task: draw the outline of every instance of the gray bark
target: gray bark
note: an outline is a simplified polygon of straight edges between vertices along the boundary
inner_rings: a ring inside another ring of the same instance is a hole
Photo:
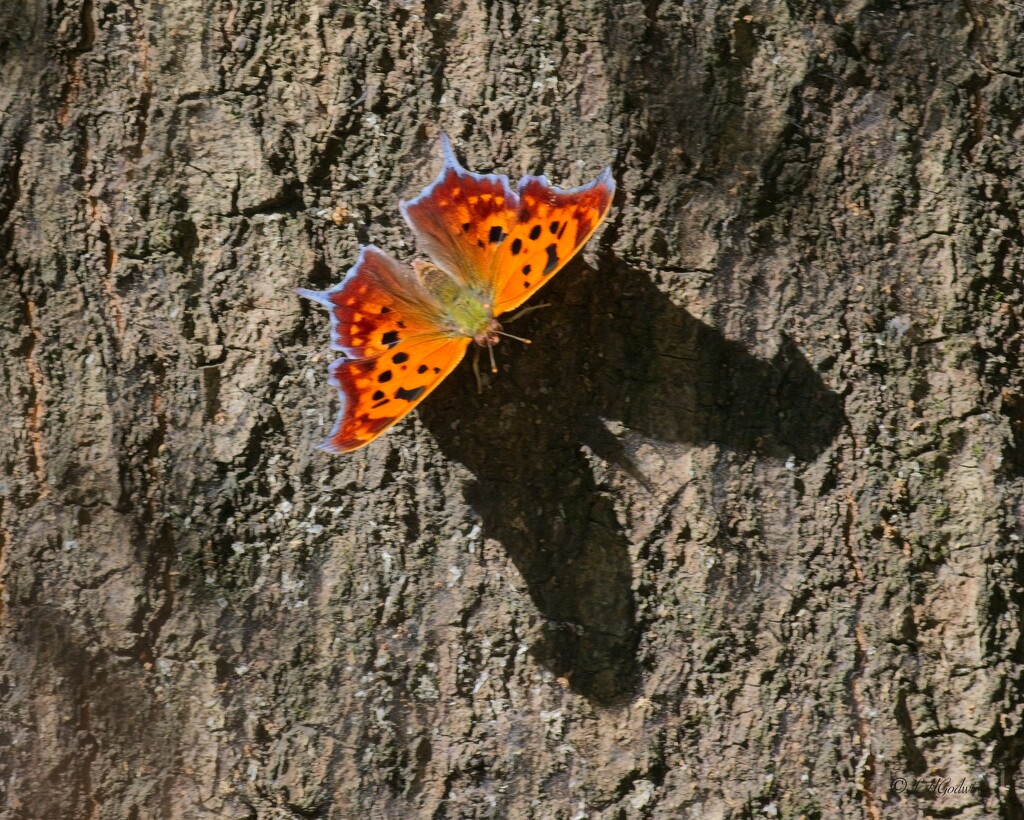
[[[8,423],[0,426],[0,816],[5,818],[576,817],[1021,817],[1024,407],[1021,391],[1024,16],[1014,2],[518,2],[122,2],[31,0],[0,6],[0,396]],[[349,457],[317,452],[338,405],[326,384],[327,320],[290,291],[334,284],[370,240],[406,260],[415,253],[396,206],[434,178],[442,127],[469,168],[582,184],[611,162],[620,189],[605,230],[544,291],[553,305],[516,325],[534,344],[499,346],[500,373],[480,395],[465,365],[387,436]]]

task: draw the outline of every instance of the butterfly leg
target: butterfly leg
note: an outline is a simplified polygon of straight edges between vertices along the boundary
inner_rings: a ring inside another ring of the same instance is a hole
[[[553,306],[549,303],[542,303],[540,304],[534,305],[524,308],[516,313],[511,317],[502,321],[503,324],[508,324],[535,310]]]

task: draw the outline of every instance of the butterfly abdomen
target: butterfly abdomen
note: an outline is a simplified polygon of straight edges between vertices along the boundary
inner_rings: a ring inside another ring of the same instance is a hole
[[[461,284],[439,267],[423,260],[414,260],[412,267],[425,288],[431,292],[443,309],[452,335],[472,338],[476,339],[482,333],[486,332],[493,319],[491,307],[484,294]]]

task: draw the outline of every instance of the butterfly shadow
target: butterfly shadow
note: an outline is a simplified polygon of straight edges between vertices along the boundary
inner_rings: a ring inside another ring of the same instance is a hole
[[[546,288],[544,296],[555,306],[528,315],[514,325],[514,332],[534,340],[528,348],[508,340],[500,346],[499,372],[479,397],[470,367],[462,366],[418,411],[446,455],[464,464],[475,476],[464,493],[481,518],[485,534],[501,542],[520,572],[540,616],[530,647],[536,659],[596,705],[613,705],[629,698],[639,682],[638,650],[640,635],[627,535],[619,521],[611,493],[598,484],[593,464],[603,461],[634,476],[644,487],[643,464],[634,464],[631,455],[638,442],[713,443],[722,448],[771,458],[811,460],[829,444],[842,425],[842,404],[791,340],[784,338],[771,359],[758,358],[672,302],[644,273],[610,257],[594,272],[577,260]]]

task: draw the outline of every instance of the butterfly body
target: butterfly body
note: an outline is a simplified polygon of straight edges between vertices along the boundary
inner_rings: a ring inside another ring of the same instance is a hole
[[[447,321],[446,325],[455,337],[468,337],[484,347],[490,339],[492,344],[497,342],[496,332],[502,328],[493,315],[493,307],[487,300],[487,295],[461,285],[437,266],[423,260],[413,260],[412,268],[424,287],[435,296]]]
[[[580,249],[607,213],[615,187],[609,169],[591,184],[570,190],[555,188],[543,177],[524,177],[513,192],[506,176],[473,174],[460,166],[446,137],[442,136],[445,163],[438,178],[416,198],[399,205],[420,247],[433,261],[417,260],[407,267],[372,245],[363,248],[357,261],[340,284],[326,291],[297,290],[299,294],[324,305],[330,312],[333,347],[345,356],[331,364],[331,382],[341,393],[342,405],[335,428],[321,447],[331,452],[347,452],[366,445],[411,410],[459,363],[470,343],[489,348],[498,342],[503,330],[497,317],[523,303]]]

